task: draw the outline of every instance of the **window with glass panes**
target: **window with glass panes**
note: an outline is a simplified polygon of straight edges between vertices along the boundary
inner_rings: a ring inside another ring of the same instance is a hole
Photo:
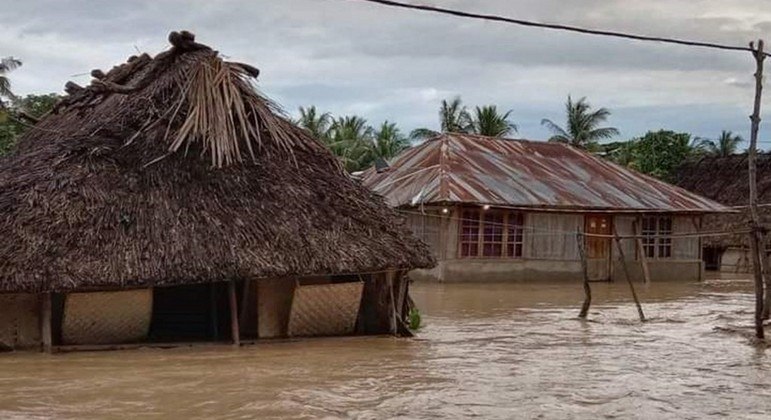
[[[672,218],[668,216],[652,216],[650,217],[643,217],[641,233],[643,237],[642,242],[643,247],[642,251],[647,258],[670,258],[672,255],[672,237],[665,237],[672,234]]]
[[[523,232],[524,218],[521,213],[501,210],[463,210],[460,222],[459,255],[463,258],[481,257],[486,258],[515,258],[522,257],[524,236]]]

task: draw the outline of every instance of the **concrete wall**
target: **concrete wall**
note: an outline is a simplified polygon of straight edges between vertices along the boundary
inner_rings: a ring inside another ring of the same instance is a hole
[[[648,262],[649,270],[652,282],[681,281],[700,281],[703,277],[703,264],[701,261],[687,260],[652,260]],[[640,261],[626,261],[627,265],[627,269],[633,281],[640,282],[644,281],[644,277],[642,265]],[[612,281],[626,281],[626,276],[621,260],[615,260],[613,263],[613,270]]]
[[[746,248],[730,247],[723,252],[720,262],[720,272],[735,273],[749,273],[752,266],[752,262],[750,256],[749,249]]]

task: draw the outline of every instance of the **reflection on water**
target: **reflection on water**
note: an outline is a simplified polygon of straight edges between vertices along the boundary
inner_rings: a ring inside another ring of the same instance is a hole
[[[417,339],[371,338],[324,339],[265,344],[237,349],[226,347],[68,354],[64,355],[0,354],[0,418],[56,417],[61,418],[98,418],[126,416],[251,418],[255,416],[310,418],[318,417],[409,418],[463,417],[500,418],[703,418],[708,416],[738,418],[766,418],[771,408],[771,363],[763,350],[752,346],[742,336],[714,331],[714,327],[748,325],[752,314],[751,284],[739,281],[711,281],[700,284],[671,283],[637,287],[650,323],[640,324],[625,284],[593,284],[595,300],[588,323],[575,320],[583,295],[579,284],[452,285],[415,285],[413,295],[422,309],[426,325]]]

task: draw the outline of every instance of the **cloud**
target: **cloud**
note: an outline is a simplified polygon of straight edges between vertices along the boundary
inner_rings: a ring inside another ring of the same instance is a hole
[[[751,107],[753,62],[748,53],[715,51],[570,34],[393,9],[353,0],[297,0],[280,2],[229,0],[99,2],[98,1],[2,1],[0,55],[21,57],[25,65],[10,75],[18,94],[59,91],[68,79],[87,84],[91,68],[110,68],[138,50],[156,53],[167,47],[166,34],[174,29],[187,29],[231,59],[252,63],[262,70],[258,87],[293,113],[299,105],[314,105],[337,114],[357,112],[376,124],[385,119],[398,122],[405,131],[421,126],[436,127],[438,103],[444,98],[460,94],[468,105],[492,103],[511,110],[523,136],[545,139],[549,134],[539,125],[542,117],[561,121],[566,95],[587,96],[592,104],[612,109],[611,122],[626,136],[638,135],[647,128],[682,127],[702,136],[715,136],[721,128],[732,129],[747,137],[747,110]],[[547,22],[709,41],[743,46],[771,29],[771,6],[759,5],[756,0],[696,0],[676,3],[669,0],[584,0],[576,3],[557,0],[447,0],[432,2],[443,6]],[[762,135],[771,134],[764,124]]]

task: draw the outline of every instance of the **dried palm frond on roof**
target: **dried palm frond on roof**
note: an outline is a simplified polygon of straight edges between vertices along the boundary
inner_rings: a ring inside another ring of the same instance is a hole
[[[727,156],[706,156],[686,162],[677,169],[675,175],[676,185],[728,206],[747,206],[749,198],[748,164],[746,153]],[[737,231],[747,229],[749,224],[749,216],[744,207],[742,212],[734,214],[710,215],[705,217],[703,224],[704,230],[721,231]],[[762,204],[771,204],[771,154],[763,153],[757,156],[757,180],[758,202]],[[746,235],[737,235],[703,238],[705,244],[715,246],[749,246]],[[760,206],[761,222],[765,225],[771,225],[771,206]]]
[[[197,43],[189,32],[171,34],[172,49],[151,57],[145,53],[107,71],[93,71],[94,81],[86,87],[68,84],[69,95],[21,138],[14,152],[0,160],[0,260],[0,291],[21,291],[106,289],[195,283],[233,279],[364,272],[433,266],[427,247],[411,235],[395,212],[385,206],[382,199],[349,178],[327,148],[287,120],[276,106],[255,91],[250,81],[258,72],[251,66],[223,61],[213,49]]]

